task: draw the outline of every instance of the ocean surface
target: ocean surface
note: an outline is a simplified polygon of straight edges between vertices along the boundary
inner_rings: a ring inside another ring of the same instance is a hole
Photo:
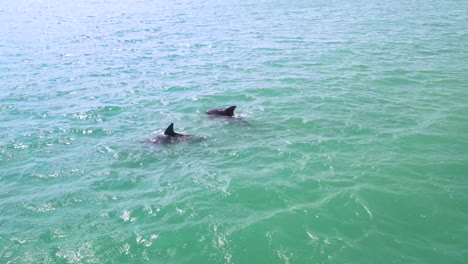
[[[444,0],[427,1],[261,0],[230,1],[226,0],[190,1],[0,0],[0,263],[414,263],[468,263],[468,243],[468,1]],[[148,142],[162,133],[171,122],[177,132],[203,137],[200,141],[161,145]],[[211,108],[224,108],[236,104],[237,119],[208,117],[204,112]]]

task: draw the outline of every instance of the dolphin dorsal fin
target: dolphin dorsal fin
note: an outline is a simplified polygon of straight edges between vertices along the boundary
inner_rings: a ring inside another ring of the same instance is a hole
[[[227,114],[227,115],[232,116],[234,115],[234,111],[236,107],[237,106],[231,106],[227,108],[223,111]]]
[[[176,134],[173,129],[173,123],[171,123],[167,128],[164,133],[165,135],[170,136],[176,136]]]

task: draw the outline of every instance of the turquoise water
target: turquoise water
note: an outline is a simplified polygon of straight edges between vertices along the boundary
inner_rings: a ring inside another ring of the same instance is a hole
[[[0,263],[465,263],[468,256],[468,1],[436,1],[250,1],[115,1],[4,0],[0,7]],[[160,146],[148,143],[174,121],[176,131],[204,137],[203,141]],[[237,105],[238,120],[209,118],[204,113],[208,108]]]

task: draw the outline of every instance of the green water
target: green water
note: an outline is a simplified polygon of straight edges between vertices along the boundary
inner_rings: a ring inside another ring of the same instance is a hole
[[[465,263],[468,256],[468,1],[250,1],[115,1],[3,0],[0,5],[0,263]],[[176,131],[204,137],[203,141],[164,145],[149,144],[147,140],[157,136],[173,121]],[[242,120],[209,118],[204,112],[209,108],[237,105],[236,113]]]

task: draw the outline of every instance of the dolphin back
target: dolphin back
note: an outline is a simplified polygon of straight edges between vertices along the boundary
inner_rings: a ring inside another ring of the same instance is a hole
[[[236,107],[237,106],[231,106],[225,109],[211,109],[205,112],[210,115],[221,116],[226,116],[230,117],[234,116],[234,111]]]

